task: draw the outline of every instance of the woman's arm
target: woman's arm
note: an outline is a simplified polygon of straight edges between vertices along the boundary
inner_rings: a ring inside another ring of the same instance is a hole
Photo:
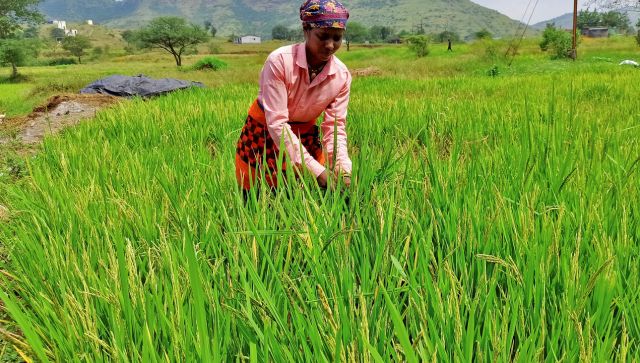
[[[282,59],[278,56],[272,56],[267,61],[264,66],[260,79],[260,83],[262,99],[261,100],[265,113],[267,128],[274,143],[278,149],[283,142],[287,152],[292,163],[299,168],[304,163],[309,170],[316,178],[325,171],[325,167],[312,157],[306,149],[300,142],[298,138],[292,131],[290,126],[287,122],[289,119],[287,89],[285,81],[285,71]]]
[[[326,108],[324,118],[321,126],[323,131],[323,144],[329,156],[329,165],[332,165],[335,153],[336,170],[344,174],[350,175],[352,170],[352,163],[349,156],[347,146],[346,119],[350,93],[351,79],[351,75],[349,75],[345,84],[338,95],[332,103]]]

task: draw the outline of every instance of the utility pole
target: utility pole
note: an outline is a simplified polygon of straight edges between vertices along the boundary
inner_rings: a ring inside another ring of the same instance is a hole
[[[425,18],[422,18],[419,24],[414,25],[415,30],[415,34],[425,34],[424,25],[425,25],[424,20],[425,22]]]
[[[573,34],[572,45],[571,58],[575,61],[577,58],[577,32],[578,10],[578,0],[574,0],[574,4],[573,23]]]

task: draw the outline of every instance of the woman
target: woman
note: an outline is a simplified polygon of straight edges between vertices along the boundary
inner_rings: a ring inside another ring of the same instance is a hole
[[[338,177],[342,177],[345,185],[349,187],[352,164],[347,151],[346,118],[350,92],[351,76],[346,66],[334,55],[341,45],[349,14],[346,8],[337,0],[307,0],[299,10],[306,42],[280,48],[270,54],[263,67],[260,78],[260,88],[257,99],[251,106],[237,146],[236,159],[236,177],[240,186],[247,193],[264,172],[266,183],[274,189],[277,185],[277,165],[279,158],[279,147],[283,145],[297,175],[306,170],[317,179],[320,186],[325,188],[335,183]],[[324,117],[321,125],[323,137],[321,142],[316,120],[324,111]],[[282,172],[289,167],[282,157]]]

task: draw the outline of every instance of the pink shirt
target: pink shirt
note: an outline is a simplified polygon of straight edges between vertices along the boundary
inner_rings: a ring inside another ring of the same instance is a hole
[[[299,139],[292,131],[288,121],[306,121],[315,120],[323,111],[325,115],[321,126],[323,134],[322,144],[331,161],[336,150],[336,166],[344,173],[351,174],[352,166],[347,149],[346,119],[352,78],[346,66],[333,55],[320,74],[310,84],[307,66],[305,44],[301,43],[280,48],[270,54],[265,63],[260,76],[260,89],[258,97],[264,108],[267,128],[277,148],[281,143],[281,136],[285,135],[284,142],[289,156],[296,165],[304,164],[317,178],[326,168],[312,157],[304,147],[301,148]],[[334,127],[337,131],[337,144],[334,146]]]

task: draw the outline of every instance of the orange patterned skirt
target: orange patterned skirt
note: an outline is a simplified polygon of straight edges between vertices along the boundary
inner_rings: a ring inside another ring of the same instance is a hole
[[[236,178],[239,185],[247,192],[264,173],[266,183],[273,188],[277,187],[277,164],[279,153],[277,148],[267,129],[265,114],[257,99],[249,109],[249,113],[237,144],[235,161],[236,169]],[[319,129],[314,120],[305,122],[289,122],[293,132],[299,139],[301,143],[306,149],[319,163],[324,164],[324,155],[319,135]],[[281,168],[283,175],[287,168],[286,162],[283,160]]]

